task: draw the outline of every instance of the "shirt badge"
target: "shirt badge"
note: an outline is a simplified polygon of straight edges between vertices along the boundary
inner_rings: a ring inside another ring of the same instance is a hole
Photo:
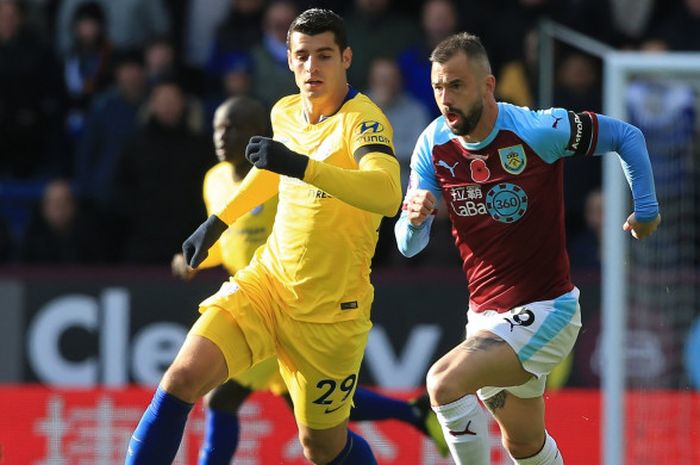
[[[527,163],[526,155],[522,144],[517,145],[498,149],[499,157],[502,166],[505,171],[511,174],[516,175],[521,174],[526,167]]]

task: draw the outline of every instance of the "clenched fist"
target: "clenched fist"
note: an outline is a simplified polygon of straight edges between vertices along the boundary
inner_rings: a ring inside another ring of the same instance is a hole
[[[413,189],[408,192],[405,199],[404,206],[408,216],[409,221],[411,225],[417,227],[423,224],[428,217],[433,214],[437,202],[435,196],[429,190]]]
[[[635,213],[632,213],[625,222],[623,226],[623,230],[629,232],[636,239],[640,240],[651,235],[657,228],[661,221],[660,215],[657,215],[653,220],[644,222],[637,220]]]

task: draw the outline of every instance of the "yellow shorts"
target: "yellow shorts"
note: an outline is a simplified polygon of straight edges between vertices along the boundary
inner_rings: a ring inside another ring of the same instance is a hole
[[[242,386],[254,391],[269,391],[278,396],[287,393],[287,388],[281,375],[276,357],[270,357],[238,375],[234,376],[232,379]]]
[[[232,278],[215,294],[199,304],[201,316],[190,331],[214,342],[222,351],[226,360],[230,378],[234,379],[243,372],[274,356],[278,359],[280,372],[294,404],[294,411],[297,422],[313,429],[326,429],[336,426],[349,417],[358,374],[371,325],[370,321],[363,317],[349,321],[327,324],[305,322],[292,319],[274,297],[275,284],[261,267],[247,267],[245,284],[239,284]],[[369,315],[368,309],[358,309],[358,315]]]

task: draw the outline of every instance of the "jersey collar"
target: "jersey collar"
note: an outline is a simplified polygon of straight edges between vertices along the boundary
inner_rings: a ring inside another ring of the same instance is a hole
[[[328,115],[322,115],[317,124],[321,123],[331,117],[338,113],[344,104],[356,96],[359,92],[348,84],[348,90],[343,100],[335,113]],[[302,107],[301,114],[302,112],[302,117],[307,124],[310,124],[306,113]]]

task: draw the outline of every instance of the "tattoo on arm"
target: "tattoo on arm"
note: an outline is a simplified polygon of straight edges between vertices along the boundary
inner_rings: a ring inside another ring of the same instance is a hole
[[[495,395],[483,401],[488,408],[493,414],[498,409],[504,407],[506,398],[506,390],[502,390]]]
[[[495,346],[506,343],[503,339],[497,336],[491,336],[477,335],[470,338],[463,342],[460,346],[464,351],[473,352],[487,350]]]

